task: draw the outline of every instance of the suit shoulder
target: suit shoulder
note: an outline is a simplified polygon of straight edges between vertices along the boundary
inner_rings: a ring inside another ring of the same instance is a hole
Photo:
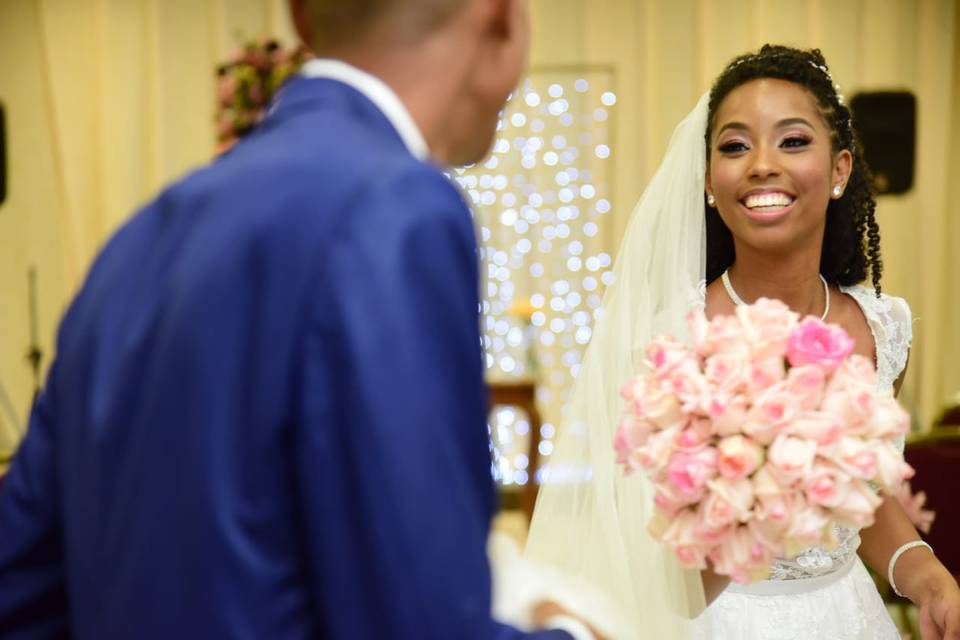
[[[419,234],[424,227],[443,227],[470,244],[475,242],[472,215],[460,191],[443,172],[432,166],[419,162],[393,166],[370,178],[346,205],[339,236],[374,234],[383,242],[404,241],[412,234]]]

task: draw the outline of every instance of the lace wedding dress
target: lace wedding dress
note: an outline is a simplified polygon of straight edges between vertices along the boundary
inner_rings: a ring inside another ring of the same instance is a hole
[[[834,525],[840,543],[834,550],[813,546],[793,558],[776,560],[771,579],[752,585],[732,584],[695,622],[694,635],[697,640],[898,640],[900,636],[888,614],[876,588],[857,554],[860,538],[857,530]],[[890,389],[905,367],[912,334],[910,309],[903,299],[885,295],[878,298],[872,289],[858,285],[840,288],[858,303],[866,318],[875,342],[878,388]]]

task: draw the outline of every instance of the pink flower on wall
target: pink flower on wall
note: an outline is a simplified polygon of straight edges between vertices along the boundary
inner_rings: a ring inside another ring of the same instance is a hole
[[[273,97],[287,79],[299,70],[303,63],[314,56],[304,47],[285,49],[275,39],[251,41],[217,68],[217,82],[216,86],[217,108],[215,119],[217,126],[217,152],[222,153],[255,128],[265,116]]]

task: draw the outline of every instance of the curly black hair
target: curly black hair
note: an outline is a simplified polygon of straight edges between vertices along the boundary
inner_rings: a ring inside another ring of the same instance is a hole
[[[879,297],[882,268],[879,227],[875,217],[876,203],[871,174],[865,162],[861,146],[853,127],[851,113],[839,94],[819,49],[801,50],[784,46],[766,44],[757,52],[739,56],[722,72],[711,89],[705,143],[709,163],[712,131],[717,108],[732,90],[750,81],[763,78],[783,79],[804,87],[815,99],[825,122],[829,125],[834,153],[847,148],[853,156],[852,172],[842,197],[829,202],[819,270],[826,280],[837,285],[850,286],[866,279],[868,266],[874,290]],[[716,209],[708,205],[706,211],[707,249],[706,278],[708,283],[717,278],[733,263],[735,255],[733,238]]]

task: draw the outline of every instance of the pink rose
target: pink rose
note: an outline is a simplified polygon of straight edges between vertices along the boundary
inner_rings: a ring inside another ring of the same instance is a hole
[[[792,368],[787,372],[786,385],[786,390],[798,398],[800,408],[804,410],[814,410],[819,408],[823,399],[825,386],[825,376],[823,371],[820,367],[813,365],[804,365]]]
[[[710,385],[701,371],[697,362],[689,358],[677,366],[669,373],[667,380],[673,393],[681,404],[681,410],[685,413],[699,412],[709,401],[711,393]]]
[[[261,85],[256,83],[250,86],[248,96],[251,102],[256,105],[262,104],[264,97],[264,91]]]
[[[818,365],[828,372],[832,372],[837,369],[845,358],[852,353],[855,345],[854,341],[840,326],[827,324],[814,317],[807,317],[791,331],[786,349],[786,356],[791,365],[797,367],[809,364]]]
[[[618,463],[628,465],[628,472],[634,469],[632,456],[636,449],[646,444],[653,431],[652,427],[646,422],[626,413],[621,419],[615,437],[614,446],[617,456]]]
[[[786,554],[791,557],[799,553],[805,549],[822,543],[830,520],[827,514],[822,508],[810,505],[802,508],[795,513],[785,534],[784,542]]]
[[[777,385],[761,393],[756,399],[753,406],[748,414],[746,422],[743,427],[743,431],[762,444],[769,444],[777,434],[781,432],[797,415],[798,407],[796,399],[793,395],[787,393],[783,385]]]
[[[706,340],[706,350],[711,353],[743,353],[749,356],[749,348],[746,343],[742,327],[736,316],[724,315],[717,315],[710,320]]]
[[[706,379],[716,387],[717,391],[729,394],[738,393],[745,385],[750,364],[747,354],[743,352],[727,352],[713,355],[706,359],[704,369]]]
[[[650,435],[644,445],[635,449],[632,455],[633,463],[651,472],[665,468],[669,462],[675,447],[676,440],[681,430],[681,426],[677,424]]]
[[[618,428],[614,440],[614,449],[616,453],[616,457],[618,464],[628,464],[630,456],[633,452],[633,448],[628,442],[625,436],[622,428]]]
[[[686,318],[690,332],[691,342],[694,350],[702,356],[708,356],[713,352],[708,338],[710,324],[707,319],[703,308],[699,307],[693,309],[688,313]]]
[[[654,504],[657,511],[662,514],[673,518],[676,513],[689,504],[674,486],[667,482],[656,482],[654,485],[655,489]]]
[[[866,437],[880,438],[888,440],[896,440],[906,435],[910,429],[911,419],[909,415],[892,395],[876,396],[873,414],[868,418],[864,433]]]
[[[680,423],[684,418],[680,402],[676,396],[669,390],[661,387],[652,380],[647,380],[641,390],[634,386],[634,393],[643,395],[634,395],[633,409],[637,416],[647,420],[660,429]]]
[[[909,482],[904,482],[897,489],[894,495],[907,515],[910,520],[918,530],[924,533],[929,533],[930,528],[934,521],[936,515],[934,511],[928,510],[923,508],[927,497],[923,491],[913,494]]]
[[[845,472],[854,477],[864,480],[872,480],[877,474],[877,453],[869,445],[859,438],[847,436],[843,436],[836,443],[824,448],[823,454]]]
[[[815,441],[798,438],[786,435],[778,435],[770,446],[768,452],[770,470],[784,482],[789,484],[802,478],[811,470],[818,447]]]
[[[844,430],[841,422],[831,414],[818,411],[807,411],[802,413],[786,428],[785,433],[797,437],[815,441],[821,445],[828,445],[836,442]]]
[[[668,337],[657,337],[648,344],[646,351],[648,365],[655,377],[660,378],[666,377],[675,367],[691,358],[691,353],[684,345]]]
[[[832,510],[832,516],[836,521],[854,528],[864,528],[870,526],[874,521],[874,513],[883,501],[881,497],[874,493],[864,481],[854,479],[849,490],[842,501]]]
[[[860,387],[865,386],[873,389],[876,384],[876,371],[872,360],[860,354],[852,353],[833,374],[830,380],[828,391],[830,393],[844,389],[849,385]]]
[[[748,369],[746,378],[748,390],[750,394],[758,395],[780,383],[785,378],[786,372],[785,363],[782,357],[775,357],[761,360],[756,360],[752,362]],[[781,384],[780,388],[785,388]]]
[[[789,522],[796,507],[796,493],[782,482],[770,469],[768,463],[755,473],[751,479],[758,504],[756,508],[756,518],[763,520],[768,520],[785,525]]]
[[[810,473],[803,481],[804,492],[810,503],[828,508],[834,508],[843,502],[849,490],[852,479],[840,469],[829,463],[816,462]]]
[[[877,466],[877,475],[873,480],[888,493],[893,494],[900,485],[914,475],[914,470],[905,462],[902,453],[892,445],[885,443],[876,443],[871,446],[876,456]]]
[[[732,511],[734,518],[740,522],[746,522],[751,518],[755,497],[753,483],[748,479],[731,480],[724,478],[716,478],[708,482],[709,494],[708,498],[713,497],[723,501]],[[719,511],[724,511],[721,507]]]
[[[217,84],[217,96],[219,101],[222,106],[230,106],[236,98],[237,87],[238,83],[236,77],[225,73],[220,79]]]
[[[705,498],[700,502],[698,510],[699,526],[701,531],[707,531],[712,533],[702,537],[709,539],[716,537],[713,533],[722,531],[738,519],[735,509],[727,500],[715,493],[708,493]]]
[[[686,568],[706,569],[707,546],[703,542],[697,539],[694,533],[697,521],[697,516],[693,510],[687,509],[677,513],[675,517],[663,529],[658,537],[652,530],[653,535],[661,540],[672,549],[680,562]]]
[[[781,521],[754,518],[747,523],[749,529],[754,538],[766,547],[770,552],[772,557],[784,557],[786,554],[783,543],[783,537],[789,523],[785,520]]]
[[[712,431],[715,435],[724,436],[740,433],[746,420],[747,414],[747,403],[745,398],[741,395],[730,396],[719,391],[711,397],[706,409],[712,425]]]
[[[689,421],[686,427],[682,429],[677,440],[676,446],[678,450],[694,452],[700,449],[711,440],[711,426],[710,421],[703,418],[694,418]]]
[[[752,514],[753,496],[752,484],[747,480],[733,482],[719,478],[708,482],[709,490],[697,509],[697,526],[695,531],[696,537],[706,544],[713,545],[720,543],[729,533],[732,525],[749,520]]]
[[[760,298],[754,304],[738,306],[736,312],[742,326],[745,337],[750,344],[753,360],[763,360],[773,358],[782,359],[785,351],[790,333],[796,324],[798,316],[779,300]]]
[[[768,549],[754,537],[746,526],[740,526],[734,530],[717,546],[712,549],[708,555],[717,573],[729,575],[733,581],[740,583],[754,582],[763,579],[769,575],[772,557]]]
[[[822,411],[845,425],[847,433],[861,435],[866,428],[866,423],[873,415],[876,409],[876,394],[872,388],[865,386],[856,386],[850,385],[839,391],[829,393],[824,399],[822,405]]]
[[[645,392],[646,386],[646,380],[641,376],[635,376],[623,384],[620,389],[619,393],[622,399],[628,403],[632,403],[637,396],[642,397]]]
[[[745,478],[751,474],[763,463],[764,449],[754,441],[741,435],[734,435],[722,439],[717,446],[718,456],[718,469],[721,476],[730,480],[739,480]]]
[[[706,447],[695,453],[676,452],[671,458],[667,466],[667,481],[683,499],[691,503],[698,501],[704,496],[707,481],[716,476],[717,451],[711,447]]]
[[[234,120],[230,111],[221,115],[217,124],[217,130],[219,138],[226,138],[235,135]]]

